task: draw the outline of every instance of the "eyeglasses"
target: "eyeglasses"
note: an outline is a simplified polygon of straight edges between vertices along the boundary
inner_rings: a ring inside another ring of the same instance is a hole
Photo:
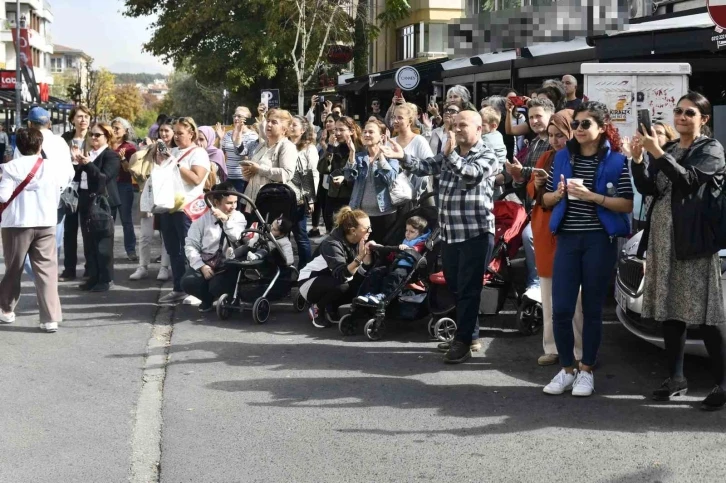
[[[235,114],[233,117],[233,118],[238,119],[245,119],[246,117],[242,115]]]
[[[365,232],[368,233],[372,232],[372,227],[369,225],[370,226],[366,227],[361,226],[361,228],[365,228]]]
[[[446,114],[458,114],[459,112],[458,110],[454,109],[453,109],[448,108],[444,110],[445,115]]]
[[[98,138],[106,135],[103,133],[90,133],[90,136],[94,138]]]
[[[680,107],[677,107],[673,109],[673,114],[676,116],[684,115],[689,118],[691,118],[695,117],[698,113],[695,109],[690,108],[684,109]]]
[[[587,130],[592,126],[593,122],[593,121],[592,121],[588,119],[580,121],[576,120],[571,121],[571,127],[574,131],[578,129],[578,127],[582,127],[583,130]]]

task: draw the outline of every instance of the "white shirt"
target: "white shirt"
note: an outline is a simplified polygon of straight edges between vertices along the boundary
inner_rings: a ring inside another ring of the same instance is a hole
[[[40,166],[34,178],[7,207],[3,213],[1,227],[6,228],[49,227],[57,225],[57,210],[62,192],[72,181],[75,173],[72,165],[67,158],[55,159],[48,157]],[[16,187],[21,184],[30,172],[40,155],[34,155],[21,157],[2,165],[2,177],[0,181],[0,202],[8,201]]]
[[[220,239],[222,235],[222,229],[217,222],[210,209],[203,215],[192,223],[189,229],[185,242],[185,255],[192,269],[198,270],[205,264],[202,258],[202,254],[211,255],[215,254],[219,248]],[[236,210],[231,213],[229,218],[224,224],[224,231],[233,241],[237,241],[244,230],[246,226],[246,220],[243,214]],[[225,243],[225,247],[230,246]]]
[[[92,162],[108,147],[105,145],[98,150],[92,150],[89,154],[90,162]],[[86,171],[83,171],[81,174],[80,189],[88,189],[88,180]]]
[[[70,159],[71,155],[69,147],[65,141],[61,136],[55,134],[50,130],[44,128],[40,130],[43,136],[42,150],[48,159],[66,159],[72,164]],[[16,146],[13,157],[16,159],[22,156]]]
[[[171,156],[177,160],[181,159],[179,166],[191,170],[193,166],[201,166],[207,171],[202,181],[197,185],[191,184],[182,178],[183,183],[186,191],[185,196],[185,203],[193,200],[203,193],[203,189],[211,169],[211,163],[208,154],[205,149],[194,145],[184,149],[176,148],[171,149]],[[185,154],[191,150],[192,152]]]

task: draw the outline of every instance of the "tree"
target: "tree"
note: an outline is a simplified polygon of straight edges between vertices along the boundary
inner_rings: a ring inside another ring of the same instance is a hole
[[[143,100],[140,91],[135,85],[129,84],[123,85],[116,85],[114,91],[114,99],[111,105],[111,111],[114,117],[121,117],[133,123],[144,107]]]
[[[181,71],[176,71],[169,77],[169,92],[159,107],[160,111],[173,116],[188,116],[193,118],[198,125],[212,125],[222,120],[223,90],[222,86],[206,86],[198,82],[194,76],[187,72]]]
[[[92,62],[88,62],[88,79],[86,89],[86,95],[85,104],[94,114],[96,119],[102,119],[107,120],[115,99],[114,92],[114,75],[104,68],[97,70],[91,70],[92,66]]]

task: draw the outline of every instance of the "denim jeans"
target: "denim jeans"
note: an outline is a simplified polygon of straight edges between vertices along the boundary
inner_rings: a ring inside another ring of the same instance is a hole
[[[444,242],[443,251],[443,270],[447,285],[456,298],[457,329],[455,338],[466,343],[479,338],[479,323],[478,318],[484,274],[490,261],[494,245],[494,234],[486,233],[462,242],[450,244]]]
[[[539,287],[540,283],[535,262],[535,255],[533,243],[533,235],[531,223],[528,223],[522,233],[522,241],[525,254],[525,258],[527,273],[526,288]]]
[[[244,194],[245,189],[248,183],[246,180],[239,178],[241,179],[234,179],[228,178],[228,182],[232,183],[233,187],[234,185],[234,190],[240,193]]]
[[[307,234],[307,210],[305,205],[299,205],[296,209],[292,227],[292,233],[296,242],[298,250],[298,270],[301,270],[311,260],[312,256],[311,246],[309,238]]]
[[[573,350],[574,346],[573,319],[580,289],[582,293],[583,326],[582,335],[582,364],[591,366],[595,364],[602,337],[602,310],[613,273],[617,256],[617,239],[611,239],[604,231],[576,233],[562,233],[557,236],[557,246],[554,260],[552,302],[553,300],[553,324],[555,341],[562,367],[571,367],[574,363]]]
[[[112,208],[112,212],[115,222],[117,213],[120,213],[124,237],[124,247],[127,254],[136,253],[136,238],[132,216],[134,200],[134,192],[132,183],[117,183],[118,190],[121,201],[121,206]]]
[[[160,229],[166,250],[169,256],[173,277],[173,290],[176,292],[182,292],[181,280],[185,273],[186,269],[186,261],[184,247],[186,238],[191,222],[190,218],[183,212],[176,212],[174,213],[165,213],[160,215]]]

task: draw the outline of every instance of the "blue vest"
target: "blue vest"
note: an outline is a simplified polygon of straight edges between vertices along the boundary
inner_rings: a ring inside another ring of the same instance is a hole
[[[607,196],[613,196],[613,192],[609,193],[607,185],[610,183],[612,187],[617,188],[626,158],[623,154],[611,151],[609,142],[607,140],[598,154],[599,164],[595,176],[594,191],[599,194]],[[598,217],[609,237],[623,237],[630,234],[630,224],[628,214],[615,212],[598,205],[596,209]],[[567,147],[556,153],[554,161],[553,174],[553,181],[556,187],[562,174],[566,181],[573,176],[573,170],[574,156],[569,148],[577,141],[570,141]],[[550,230],[556,235],[561,225],[564,220],[568,201],[566,195],[553,209],[550,221]]]

